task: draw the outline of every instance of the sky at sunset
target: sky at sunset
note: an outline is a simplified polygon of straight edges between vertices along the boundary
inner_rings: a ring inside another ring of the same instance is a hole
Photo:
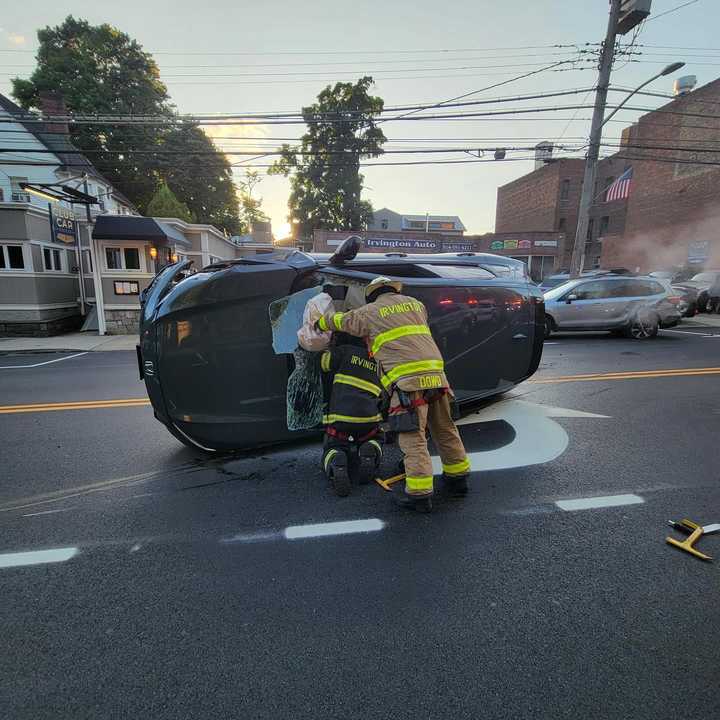
[[[516,0],[437,3],[429,0],[314,0],[310,2],[176,2],[37,2],[5,6],[0,21],[0,93],[10,95],[10,77],[27,77],[33,70],[37,28],[60,23],[68,13],[97,24],[107,22],[123,30],[153,53],[178,111],[197,114],[300,110],[328,83],[372,74],[387,107],[436,102],[468,93],[559,61],[580,58],[579,62],[470,96],[471,101],[578,89],[579,94],[459,109],[469,111],[591,104],[596,69],[584,43],[597,43],[604,37],[608,0]],[[517,147],[506,156],[515,160],[365,168],[366,195],[377,209],[384,206],[400,212],[459,215],[471,233],[493,230],[497,187],[533,169],[530,148],[543,138],[571,148],[581,145],[588,131],[591,110],[572,108],[549,113],[438,121],[389,121],[383,124],[388,150]],[[636,39],[635,54],[617,61],[612,84],[631,89],[676,59],[688,64],[678,75],[695,74],[702,85],[720,76],[720,2],[700,0],[663,17],[656,17],[684,0],[653,0],[653,14]],[[227,125],[207,130],[223,150],[267,152],[301,135],[303,125]],[[289,181],[269,176],[260,183],[260,193],[277,232],[286,221]],[[474,160],[470,153],[439,153],[428,155],[387,154],[381,162]],[[624,122],[609,124],[604,140],[618,139],[622,126],[643,113],[629,109],[616,116]],[[644,96],[630,106],[656,108],[666,100]],[[649,90],[671,92],[673,76],[656,81]],[[267,165],[266,159],[245,161],[244,166]],[[233,172],[241,178],[245,167],[238,165]],[[245,156],[229,156],[234,164]]]

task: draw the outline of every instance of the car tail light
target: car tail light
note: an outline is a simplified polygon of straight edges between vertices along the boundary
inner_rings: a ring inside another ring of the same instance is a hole
[[[670,296],[667,298],[670,303],[677,305],[683,302],[683,298],[680,296]]]
[[[439,305],[444,306],[448,306],[453,304],[455,302],[450,298],[444,298],[439,301]]]
[[[474,306],[478,305],[479,302],[477,298],[473,297],[470,297],[467,302],[468,305]]]

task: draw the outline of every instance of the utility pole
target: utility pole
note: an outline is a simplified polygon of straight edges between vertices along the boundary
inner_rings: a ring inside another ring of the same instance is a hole
[[[611,0],[609,17],[606,36],[602,49],[595,100],[580,202],[577,227],[570,268],[570,278],[578,277],[583,267],[590,211],[594,196],[594,190],[597,172],[597,168],[607,96],[615,48],[615,42],[622,0]]]

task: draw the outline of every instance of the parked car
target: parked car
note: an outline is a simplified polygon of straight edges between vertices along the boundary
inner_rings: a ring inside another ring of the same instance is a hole
[[[691,279],[677,283],[679,285],[685,287],[694,288],[697,292],[697,308],[698,312],[707,312],[708,291],[720,274],[720,270],[712,270],[695,274]]]
[[[567,270],[546,277],[540,282],[539,286],[542,292],[545,293],[554,288],[570,280],[570,274]],[[624,268],[615,268],[613,269],[595,269],[581,272],[581,277],[585,278],[601,276],[613,274],[620,275],[632,275],[632,272]]]
[[[651,277],[654,277],[658,279],[667,280],[674,284],[688,280],[696,273],[692,268],[680,267],[682,268],[674,268],[663,270],[656,270],[647,274]]]
[[[671,287],[673,296],[678,298],[677,304],[678,310],[683,317],[694,317],[698,311],[697,301],[698,293],[695,288],[674,284]]]
[[[594,331],[605,330],[624,333],[635,339],[655,338],[659,329],[676,325],[680,319],[680,313],[670,287],[657,279],[646,277],[606,275],[590,279],[582,278],[570,281],[545,293],[546,323],[546,337],[555,331]]]
[[[456,396],[458,412],[465,413],[486,398],[506,391],[536,372],[541,356],[544,336],[543,296],[527,276],[523,262],[487,254],[364,254],[345,258],[314,256],[290,249],[279,249],[270,253],[211,265],[187,277],[188,260],[163,269],[145,296],[142,309],[138,361],[156,417],[180,442],[207,450],[230,450],[255,447],[297,438],[301,434],[287,429],[287,381],[295,366],[294,355],[274,353],[269,305],[273,304],[273,323],[277,331],[277,308],[290,307],[296,294],[330,286],[345,286],[343,310],[362,304],[363,286],[378,274],[402,279],[407,293],[421,299],[428,309],[430,327],[445,357],[446,370]]]

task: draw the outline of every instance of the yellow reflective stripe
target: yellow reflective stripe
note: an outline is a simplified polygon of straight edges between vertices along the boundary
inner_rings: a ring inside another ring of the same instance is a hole
[[[340,312],[333,314],[333,323],[336,329],[339,331],[342,329],[342,322],[344,315],[344,314]]]
[[[330,371],[331,353],[327,351],[322,353],[321,360],[321,367],[322,371],[328,372]]]
[[[384,387],[387,388],[398,379],[408,375],[411,375],[422,372],[435,371],[443,371],[445,363],[441,360],[426,360],[424,361],[415,361],[398,365],[381,377],[381,381]]]
[[[448,464],[442,463],[443,472],[447,474],[465,474],[471,471],[471,465],[469,460],[470,459],[466,458],[462,461],[457,463],[452,464]]]
[[[338,452],[337,450],[333,449],[329,451],[325,457],[324,462],[324,470],[327,471],[327,468],[329,463],[332,459]]]
[[[412,476],[408,475],[405,479],[406,485],[406,489],[412,491],[433,491],[433,475],[423,476]]]
[[[362,417],[350,416],[335,414],[331,414],[327,415],[324,415],[322,420],[323,424],[330,424],[336,422],[340,422],[362,424],[368,424],[382,421],[382,416],[379,414],[367,417]]]
[[[427,325],[405,325],[389,330],[378,335],[375,339],[372,345],[372,353],[376,354],[381,347],[386,343],[399,338],[412,335],[430,335],[431,331]]]
[[[382,447],[378,441],[372,439],[368,441],[371,445],[375,446],[378,451],[382,457]]]
[[[318,326],[319,326],[321,330],[326,331],[330,330],[326,319],[324,316],[321,316],[318,322]]]
[[[357,378],[343,374],[337,373],[334,377],[333,382],[349,385],[368,392],[376,396],[379,396],[381,392],[381,388],[373,383]]]

